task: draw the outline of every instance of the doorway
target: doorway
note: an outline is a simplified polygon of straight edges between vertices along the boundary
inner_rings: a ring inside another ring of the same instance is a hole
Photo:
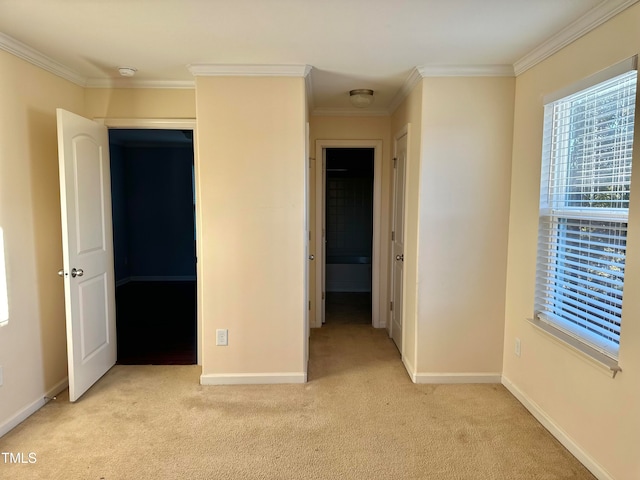
[[[374,148],[327,148],[326,154],[325,224],[326,232],[325,280],[326,302],[325,324],[372,324],[372,281]]]
[[[110,129],[109,133],[111,164],[114,264],[116,287],[117,363],[122,364],[197,364],[198,351],[196,267],[195,188],[193,130],[143,129]]]
[[[316,256],[318,261],[315,282],[315,327],[321,327],[326,320],[330,309],[352,316],[351,322],[369,324],[377,328],[386,326],[380,297],[381,185],[382,142],[378,140],[316,140]]]

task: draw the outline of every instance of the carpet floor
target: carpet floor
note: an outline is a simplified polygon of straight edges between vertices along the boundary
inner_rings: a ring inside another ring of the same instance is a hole
[[[595,479],[588,471],[534,419],[502,385],[416,385],[410,381],[386,332],[366,325],[333,325],[312,331],[308,383],[299,385],[231,386],[200,386],[198,366],[115,366],[75,404],[70,404],[63,393],[1,439],[0,452],[34,454],[35,463],[7,464],[0,459],[0,476],[3,480],[60,479],[131,480],[150,479],[279,479],[316,479],[379,480],[399,479],[522,480]]]
[[[326,326],[342,324],[353,324],[372,325],[372,306],[371,293],[349,292],[326,292],[325,315]]]

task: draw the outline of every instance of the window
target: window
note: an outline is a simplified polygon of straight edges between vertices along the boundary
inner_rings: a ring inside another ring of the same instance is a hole
[[[9,316],[7,288],[6,275],[5,262],[4,243],[3,230],[0,226],[0,327],[8,322]]]
[[[603,72],[592,84],[550,101],[545,107],[535,304],[535,315],[537,319],[551,325],[610,358],[617,360],[620,336],[633,144],[637,74],[630,60],[603,73],[610,78],[602,81]]]

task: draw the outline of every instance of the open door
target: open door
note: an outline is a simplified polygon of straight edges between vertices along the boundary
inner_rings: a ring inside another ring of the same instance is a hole
[[[403,275],[404,253],[404,217],[405,195],[405,180],[407,149],[407,133],[405,132],[396,137],[395,144],[394,169],[394,177],[392,233],[392,286],[391,337],[402,354],[402,342],[403,318],[402,314],[403,302]]]
[[[108,131],[106,127],[62,109],[57,109],[60,186],[63,248],[63,269],[58,273],[64,277],[69,387],[70,401],[74,402],[116,363],[115,283],[114,278]]]

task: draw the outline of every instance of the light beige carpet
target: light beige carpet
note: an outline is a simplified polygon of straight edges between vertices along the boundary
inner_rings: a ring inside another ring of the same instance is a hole
[[[395,347],[383,331],[364,325],[336,325],[313,331],[308,383],[304,385],[203,387],[198,384],[199,368],[191,366],[116,366],[76,404],[69,404],[65,394],[58,397],[0,440],[0,452],[35,452],[36,464],[5,465],[0,455],[0,479],[57,479],[134,480],[155,479],[399,479],[540,479],[591,479],[595,478],[567,451],[500,385],[413,385],[407,377]]]

